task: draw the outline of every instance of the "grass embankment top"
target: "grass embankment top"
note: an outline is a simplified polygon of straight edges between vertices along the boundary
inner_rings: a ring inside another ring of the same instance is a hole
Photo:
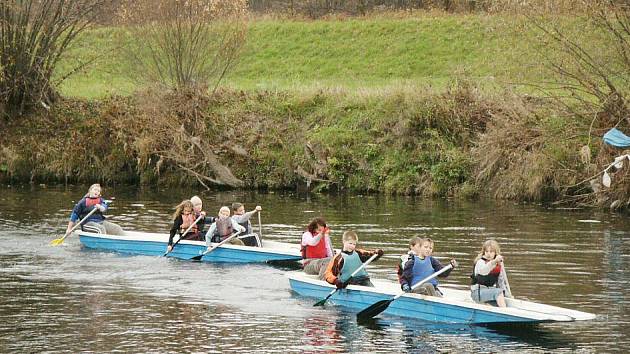
[[[326,88],[344,89],[352,91],[377,91],[405,87],[428,87],[443,88],[456,77],[466,77],[477,82],[483,87],[540,80],[543,75],[533,63],[540,62],[535,58],[536,42],[533,34],[525,29],[525,19],[518,17],[471,15],[428,15],[401,19],[375,18],[306,21],[290,20],[254,20],[250,22],[246,44],[240,59],[223,83],[231,88],[248,90],[263,89],[294,91],[308,91]],[[129,94],[138,86],[124,75],[126,66],[115,38],[121,28],[100,28],[84,33],[72,53],[73,59],[63,63],[58,73],[66,72],[78,62],[100,55],[104,56],[93,65],[68,79],[62,86],[63,94],[76,97],[97,98],[115,94]]]

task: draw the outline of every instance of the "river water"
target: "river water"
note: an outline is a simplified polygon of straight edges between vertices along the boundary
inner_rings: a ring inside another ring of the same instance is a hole
[[[404,197],[220,191],[202,194],[205,210],[214,215],[221,205],[244,201],[247,211],[258,204],[262,206],[263,238],[297,243],[308,220],[323,214],[332,228],[333,244],[340,248],[342,230],[353,229],[359,233],[359,248],[384,248],[386,255],[368,268],[372,278],[395,279],[396,258],[407,250],[407,242],[413,235],[428,236],[436,240],[434,255],[444,261],[455,257],[461,266],[440,283],[466,289],[472,261],[484,240],[494,237],[501,244],[513,293],[519,298],[595,313],[598,319],[587,322],[545,324],[525,327],[493,327],[444,325],[386,316],[366,325],[355,322],[354,311],[334,306],[312,307],[317,300],[292,294],[285,273],[290,269],[265,265],[221,265],[180,261],[161,257],[131,256],[84,250],[74,235],[61,246],[52,248],[48,242],[63,235],[71,208],[88,187],[4,186],[0,188],[0,352],[424,352],[602,352],[625,351],[630,345],[629,297],[626,288],[630,281],[630,239],[627,231],[630,227],[628,217],[595,210],[558,210],[529,205],[491,202],[435,201]],[[142,189],[120,187],[104,189],[104,197],[116,197],[108,213],[110,220],[129,230],[166,232],[174,205],[196,192],[184,189]]]

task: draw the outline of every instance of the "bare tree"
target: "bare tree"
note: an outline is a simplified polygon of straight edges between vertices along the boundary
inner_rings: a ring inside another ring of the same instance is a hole
[[[558,202],[562,203],[606,205],[612,201],[612,205],[620,205],[620,200],[627,201],[630,196],[630,175],[627,168],[616,174],[616,183],[610,188],[603,188],[601,181],[602,168],[623,152],[604,146],[595,146],[597,154],[591,163],[591,142],[599,142],[602,134],[613,127],[618,127],[627,133],[630,129],[630,14],[630,5],[627,1],[611,0],[591,0],[582,2],[588,11],[584,19],[582,36],[576,36],[562,26],[562,22],[556,22],[552,20],[532,18],[535,27],[545,35],[545,53],[563,53],[548,58],[549,67],[557,79],[543,85],[553,99],[576,121],[586,128],[580,135],[586,136],[588,143],[579,150],[588,168],[581,172],[581,182],[566,187],[572,193]],[[585,33],[596,40],[582,40]],[[593,41],[597,43],[597,47],[592,46]]]
[[[214,91],[234,63],[245,40],[246,30],[245,16],[247,7],[245,0],[190,0],[186,1],[168,0],[129,0],[122,5],[119,12],[121,21],[127,27],[129,36],[125,40],[132,66],[131,75],[137,79],[148,82],[161,84],[169,88],[178,89],[209,87]]]
[[[211,120],[206,110],[211,103],[208,88],[213,94],[230,68],[234,65],[245,41],[247,8],[245,0],[126,0],[119,10],[120,21],[128,32],[124,40],[133,77],[151,87],[145,93],[137,95],[141,108],[137,118],[147,123],[137,126],[137,135],[145,148],[139,159],[145,163],[156,161],[155,169],[157,173],[163,168],[174,168],[196,179],[206,187],[210,184],[234,187],[242,186],[243,182],[232,174],[228,166],[221,163],[220,155],[213,152],[222,150],[221,142],[231,139],[225,133],[209,140],[209,127],[216,127],[219,122]]]
[[[594,30],[593,35],[598,36],[599,42],[608,44],[607,48],[590,48],[579,40],[568,34],[561,25],[557,25],[552,21],[534,21],[535,26],[543,32],[550,45],[554,46],[565,55],[560,58],[550,58],[549,64],[552,71],[560,78],[559,82],[551,86],[571,93],[571,99],[579,101],[581,110],[573,112],[589,118],[595,113],[600,112],[616,124],[621,120],[626,119],[629,125],[627,101],[630,88],[630,5],[611,0],[594,0],[588,3],[590,28]]]
[[[55,86],[69,75],[62,75],[58,83],[50,80],[59,61],[66,53],[74,39],[94,21],[103,0],[1,0],[0,5],[0,108],[4,107],[5,117],[15,113],[19,115],[38,104],[47,107],[53,102],[56,96]]]

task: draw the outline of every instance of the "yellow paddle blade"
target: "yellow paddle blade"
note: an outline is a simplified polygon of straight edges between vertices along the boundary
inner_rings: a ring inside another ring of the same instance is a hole
[[[51,245],[56,246],[57,246],[63,243],[64,239],[62,238],[57,238],[59,239],[55,239],[50,242]]]

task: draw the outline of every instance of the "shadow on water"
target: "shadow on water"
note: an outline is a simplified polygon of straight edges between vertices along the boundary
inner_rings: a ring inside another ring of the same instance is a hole
[[[406,337],[410,339],[436,335],[442,336],[449,335],[454,335],[472,338],[483,342],[506,343],[514,342],[544,349],[575,348],[576,344],[573,339],[556,329],[547,328],[540,324],[503,324],[481,325],[445,324],[425,322],[419,320],[407,319],[374,318],[358,321],[358,325],[372,330],[379,331],[402,327]]]
[[[276,260],[274,261],[268,261],[265,263],[260,263],[271,266],[280,270],[286,271],[301,270],[302,266],[299,261],[281,260]],[[136,257],[139,255],[131,254],[127,254],[114,251],[102,250],[97,250],[81,246],[81,250],[82,252],[98,254],[106,253],[113,254],[119,257]],[[170,260],[175,261],[179,261],[187,263],[191,262],[194,263],[207,263],[196,260],[181,259],[167,256],[159,255],[161,256],[152,256],[155,257],[164,257]],[[236,264],[229,263],[225,263],[232,268]],[[222,264],[220,263],[211,263],[214,264]]]
[[[356,317],[357,311],[343,306],[327,305],[311,312],[304,326],[308,328],[309,335],[305,337],[305,345],[313,344],[343,348],[348,351],[379,351],[385,349],[408,352],[428,352],[443,351],[466,352],[500,352],[508,350],[517,350],[536,349],[544,351],[563,349],[575,350],[578,346],[572,338],[564,334],[561,328],[549,328],[544,325],[517,325],[479,326],[474,325],[433,323],[417,320],[388,316],[358,321]],[[314,304],[318,300],[308,297],[304,297],[292,292],[292,296],[299,300],[300,305],[305,307]]]

